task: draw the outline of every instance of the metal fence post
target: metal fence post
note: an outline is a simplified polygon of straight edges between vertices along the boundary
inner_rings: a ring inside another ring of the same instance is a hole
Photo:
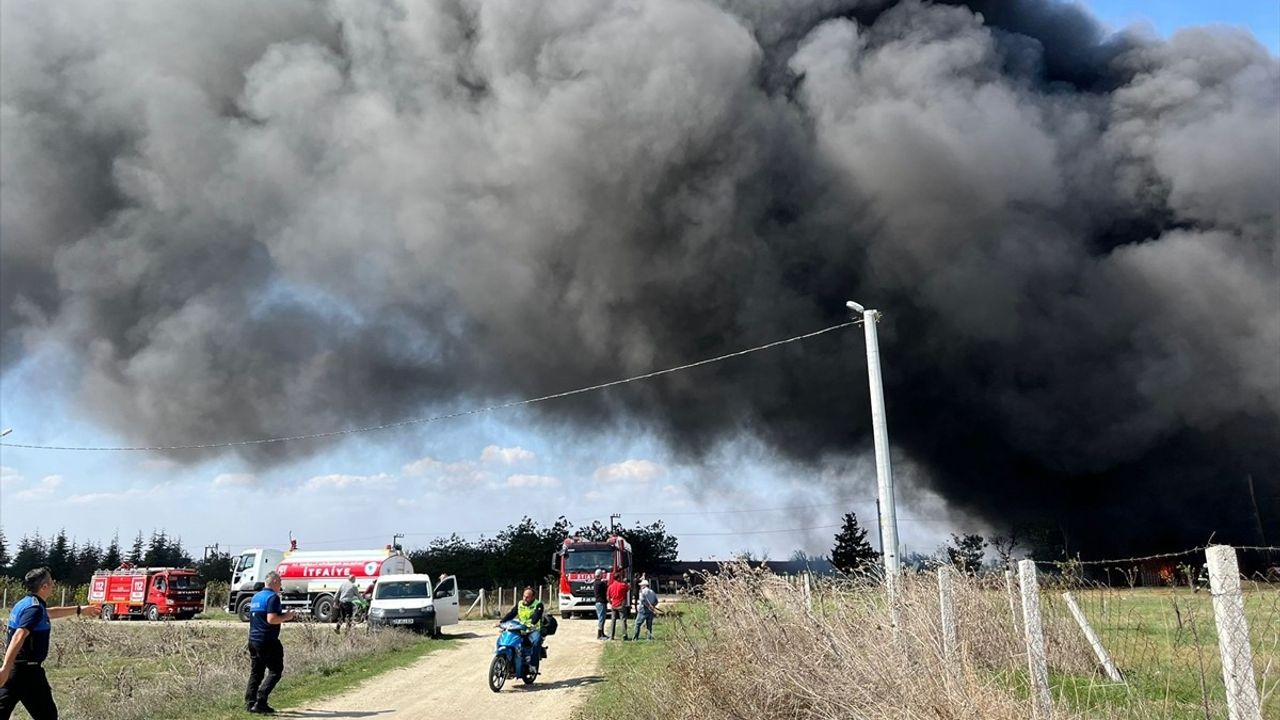
[[[948,677],[955,681],[959,676],[957,658],[957,643],[954,612],[953,585],[953,571],[951,567],[945,565],[938,568],[937,574],[944,663]]]
[[[1216,545],[1206,548],[1211,592],[1222,663],[1222,668],[1230,720],[1261,720],[1261,706],[1254,675],[1252,651],[1250,644],[1236,553],[1232,546]]]
[[[1077,602],[1070,592],[1064,592],[1062,595],[1073,617],[1085,636],[1107,676],[1112,682],[1123,683],[1124,679],[1102,644],[1099,638],[1088,622]]]
[[[1021,593],[1024,633],[1026,644],[1033,709],[1033,717],[1037,720],[1049,720],[1052,712],[1052,700],[1049,687],[1047,663],[1041,622],[1040,603],[1040,596],[1035,564],[1033,560],[1021,560],[1019,564],[1019,577]]]

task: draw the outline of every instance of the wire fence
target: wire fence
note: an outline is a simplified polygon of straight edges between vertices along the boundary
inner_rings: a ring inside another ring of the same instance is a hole
[[[880,576],[784,578],[742,565],[728,565],[698,588],[701,610],[682,615],[680,632],[673,634],[670,672],[652,686],[636,688],[638,706],[665,708],[675,718],[962,718],[983,719],[1256,720],[1280,718],[1280,587],[1265,572],[1243,576],[1235,565],[1236,549],[1221,546],[1199,551],[1198,561],[1181,558],[1192,572],[1164,572],[1165,585],[1140,587],[1141,567],[1100,579],[1070,563],[1043,566],[1027,560],[1011,570],[971,575],[949,566],[902,577],[891,607]],[[733,699],[722,706],[706,698]]]

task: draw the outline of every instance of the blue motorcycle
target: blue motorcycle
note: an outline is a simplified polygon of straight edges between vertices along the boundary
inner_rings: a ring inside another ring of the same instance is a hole
[[[545,656],[541,646],[535,646],[527,637],[531,629],[519,621],[514,620],[499,624],[502,631],[497,640],[495,653],[489,671],[489,687],[495,693],[500,691],[508,678],[518,677],[527,685],[532,684],[538,673],[538,664],[534,659],[535,652]]]

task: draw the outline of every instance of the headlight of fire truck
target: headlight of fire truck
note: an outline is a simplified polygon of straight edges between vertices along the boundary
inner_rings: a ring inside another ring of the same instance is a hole
[[[382,617],[384,614],[384,608],[373,608],[369,610],[369,617]]]

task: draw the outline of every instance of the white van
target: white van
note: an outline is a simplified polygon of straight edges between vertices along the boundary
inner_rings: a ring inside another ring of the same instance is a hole
[[[377,577],[368,615],[369,627],[401,627],[440,636],[442,627],[457,624],[459,620],[459,593],[455,576],[447,576],[433,586],[431,577],[426,574],[394,574]]]

